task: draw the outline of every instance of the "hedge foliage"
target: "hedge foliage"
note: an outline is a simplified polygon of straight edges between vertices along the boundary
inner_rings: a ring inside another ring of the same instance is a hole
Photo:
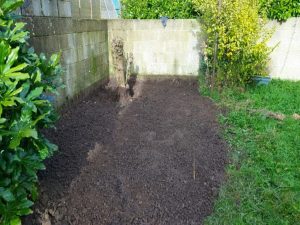
[[[41,134],[40,129],[52,127],[57,117],[53,105],[49,100],[57,93],[57,89],[60,84],[60,80],[61,68],[59,64],[59,55],[53,55],[49,60],[43,55],[38,56],[28,44],[29,34],[24,28],[26,23],[16,22],[15,16],[11,13],[23,4],[23,0],[0,0],[0,225],[17,225],[21,224],[20,217],[31,213],[31,207],[36,199],[38,194],[37,187],[37,171],[45,168],[43,162],[47,158],[57,150],[57,146],[51,143]]]
[[[194,18],[198,16],[196,12],[195,7],[192,2],[192,0],[121,0],[122,6],[122,17],[126,19],[157,19],[162,16],[166,16],[170,18],[178,18],[182,19],[189,18]],[[260,7],[260,13],[266,14],[269,19],[275,19],[279,21],[284,21],[291,17],[295,17],[300,16],[300,0],[258,0]],[[211,2],[218,2],[216,0]],[[226,4],[226,1],[222,1]]]
[[[300,16],[300,1],[298,0],[260,0],[261,2],[261,9],[268,17],[268,18],[277,20],[282,22],[287,20],[287,18]]]
[[[176,19],[174,18],[180,19],[193,18],[197,16],[197,14],[195,11],[191,0],[121,0],[122,10],[122,17],[126,19],[158,19],[163,16],[165,16],[171,19]]]
[[[209,86],[213,87],[216,86],[220,87],[229,86],[244,86],[252,81],[252,78],[256,76],[263,76],[267,75],[267,66],[271,49],[267,48],[267,43],[272,34],[265,29],[265,21],[259,17],[259,6],[254,0],[232,0],[222,1],[200,0],[192,0],[201,15],[202,22],[205,33],[206,44],[204,61],[206,78]]]

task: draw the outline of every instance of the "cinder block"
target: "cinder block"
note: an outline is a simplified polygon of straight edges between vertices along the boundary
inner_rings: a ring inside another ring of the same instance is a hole
[[[90,46],[88,45],[84,45],[82,46],[83,48],[83,56],[86,61],[89,57],[90,51]]]
[[[83,34],[82,32],[83,45],[85,46],[90,44],[89,39],[90,41],[88,32],[84,32]]]
[[[35,15],[36,16],[42,16],[41,0],[27,0],[23,5],[21,8],[22,14],[22,15],[31,16]]]
[[[80,18],[80,7],[79,9],[80,4],[79,6],[80,1],[83,1],[81,0],[73,0],[71,6],[71,10],[72,18],[76,19]]]
[[[95,33],[97,32],[88,32],[88,37],[90,45],[92,45],[96,43],[96,40],[95,42],[96,38]]]
[[[76,49],[70,49],[66,50],[63,50],[62,52],[62,56],[61,60],[62,64],[73,64],[77,62],[78,61],[77,58],[77,53]]]
[[[134,26],[131,26],[131,29],[138,30],[146,30],[159,29],[163,29],[163,27],[159,19],[155,20],[154,19],[152,20],[132,20],[134,24]]]
[[[73,91],[77,94],[81,91],[85,89],[85,80],[86,66],[88,62],[88,60],[86,60],[78,62],[74,65],[76,65],[76,76],[75,91]]]
[[[138,22],[140,20],[122,20],[119,19],[115,20],[108,20],[108,30],[134,30],[134,28]]]
[[[53,22],[53,26],[55,29],[55,33],[58,34],[67,34],[74,33],[74,28],[73,24],[74,20],[71,18],[51,18],[52,24]]]
[[[98,33],[97,31],[97,36],[96,40],[98,43],[107,42],[108,40],[108,35],[107,31],[99,31]]]
[[[100,15],[101,13],[101,19],[110,19],[110,17],[109,12],[105,10],[101,10]]]
[[[75,34],[66,34],[62,35],[58,35],[57,37],[59,41],[59,49],[62,50],[72,49],[76,48],[75,41]]]
[[[100,42],[101,50],[102,54],[108,53],[108,44],[105,42],[101,43]]]
[[[43,36],[39,37],[40,40],[42,45],[44,45],[44,49],[45,53],[49,52],[53,53],[51,52],[58,52],[60,51],[59,42],[59,38],[56,36]]]
[[[99,24],[99,20],[86,20],[87,22],[87,26],[88,30],[87,30],[88,32],[99,31],[101,30]]]
[[[80,61],[86,60],[84,59],[87,59],[87,56],[85,56],[83,50],[83,46],[77,46],[76,51],[78,63]]]
[[[57,0],[27,0],[21,8],[22,14],[22,15],[39,16],[58,16]]]
[[[71,0],[58,0],[58,12],[60,17],[72,17],[72,4]],[[77,0],[73,1],[76,2],[76,1]]]
[[[65,84],[66,93],[67,97],[71,98],[74,97],[75,93],[76,83],[76,79],[77,73],[76,68],[76,64],[69,64],[64,67],[65,69],[65,80],[64,84]]]
[[[87,30],[87,24],[85,20],[81,20],[77,19],[73,21],[73,32],[79,33],[82,32],[86,32]]]
[[[44,16],[55,16],[55,17],[59,16],[58,13],[58,7],[57,9],[58,4],[57,1],[59,0],[41,0],[42,14]]]
[[[74,36],[75,40],[75,43],[76,47],[82,46],[83,44],[83,33],[74,33],[75,37]]]
[[[94,55],[97,56],[101,55],[102,54],[101,49],[101,44],[99,43],[98,43],[91,45],[91,46],[93,50]]]
[[[43,52],[45,52],[45,44],[41,39],[40,37],[32,37],[31,39],[30,37],[29,44],[33,47],[34,47],[35,50],[37,54],[39,54]]]
[[[101,18],[101,11],[100,0],[93,0],[93,6],[92,4],[93,14],[93,19],[100,20]]]
[[[80,18],[85,19],[92,19],[93,14],[92,13],[92,5],[90,1],[91,0],[81,0],[79,10],[80,14]]]
[[[73,20],[70,18],[47,17],[26,17],[22,19],[22,20],[27,23],[27,28],[31,33],[32,36],[41,36],[58,35],[63,34],[74,33]]]
[[[129,42],[134,41],[141,41],[145,42],[150,41],[157,41],[161,36],[162,38],[162,34],[154,31],[152,30],[138,30],[134,31],[133,31],[129,37],[127,35],[127,41]],[[122,36],[125,36],[126,33],[123,32]],[[147,39],[144,38],[147,37]]]

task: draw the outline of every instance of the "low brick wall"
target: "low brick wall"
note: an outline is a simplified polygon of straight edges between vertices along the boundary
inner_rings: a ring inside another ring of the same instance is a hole
[[[24,19],[28,24],[27,26],[31,34],[30,42],[37,52],[45,52],[48,56],[54,53],[61,52],[62,56],[61,62],[64,70],[64,78],[65,87],[62,91],[58,104],[61,104],[81,93],[98,83],[104,82],[109,79],[109,70],[107,25],[107,21],[95,20],[80,20],[69,18],[47,17],[29,17]]]

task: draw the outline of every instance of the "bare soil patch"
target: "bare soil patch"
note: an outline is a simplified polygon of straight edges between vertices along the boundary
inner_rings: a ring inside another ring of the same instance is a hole
[[[57,124],[57,129],[45,132],[48,138],[59,145],[60,151],[47,162],[47,170],[40,173],[41,196],[35,208],[35,214],[26,218],[25,224],[80,225],[132,225],[156,224],[185,225],[202,224],[204,218],[210,214],[220,185],[224,179],[224,169],[226,162],[227,150],[226,145],[220,136],[220,130],[216,118],[218,110],[209,99],[199,96],[197,80],[193,79],[149,79],[142,81],[138,81],[133,90],[135,95],[125,105],[115,101],[115,96],[107,90],[98,90],[91,95],[64,111],[60,120]]]

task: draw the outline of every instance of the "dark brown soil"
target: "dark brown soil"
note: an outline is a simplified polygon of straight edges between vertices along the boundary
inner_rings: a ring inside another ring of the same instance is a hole
[[[212,212],[213,203],[218,192],[219,187],[224,178],[224,168],[226,163],[227,149],[220,136],[219,126],[216,120],[218,110],[209,99],[199,96],[197,89],[198,85],[196,80],[168,79],[148,80],[140,81],[135,85],[135,96],[122,106],[114,100],[114,96],[106,90],[100,90],[86,98],[64,112],[55,131],[47,131],[46,135],[55,143],[59,144],[60,152],[47,162],[47,170],[40,174],[40,184],[42,192],[33,216],[26,218],[25,224],[64,225],[125,225],[129,224],[138,225],[185,225],[202,224],[204,219]]]

